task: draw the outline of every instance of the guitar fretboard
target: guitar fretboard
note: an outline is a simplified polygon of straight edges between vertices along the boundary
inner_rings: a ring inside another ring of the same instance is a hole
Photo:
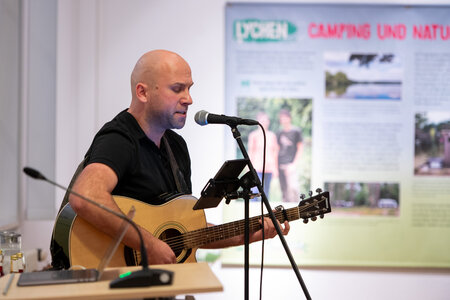
[[[200,229],[188,232],[180,236],[167,239],[163,241],[169,244],[174,251],[180,247],[187,248],[196,248],[211,243],[223,240],[244,234],[245,230],[245,220],[241,220]],[[300,219],[300,212],[298,207],[293,208],[282,211],[275,211],[274,214],[277,220],[281,223],[287,220],[290,221]],[[249,232],[255,232],[261,229],[260,216],[249,218]],[[268,217],[269,215],[265,213],[264,217]]]

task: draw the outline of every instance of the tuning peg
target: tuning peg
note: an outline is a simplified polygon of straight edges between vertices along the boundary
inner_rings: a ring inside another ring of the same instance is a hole
[[[307,219],[303,219],[303,223],[306,224],[307,224],[309,220]]]
[[[321,188],[317,188],[316,191],[319,195],[322,191],[322,189]]]
[[[308,193],[310,197],[314,194],[312,193],[314,192],[310,191]]]
[[[317,216],[316,218],[315,216],[311,218],[312,221],[316,221],[317,220]]]
[[[321,213],[320,218],[323,219],[324,217],[323,213],[322,215]]]
[[[306,194],[300,194],[300,198],[303,200],[304,200],[306,196],[304,195]]]

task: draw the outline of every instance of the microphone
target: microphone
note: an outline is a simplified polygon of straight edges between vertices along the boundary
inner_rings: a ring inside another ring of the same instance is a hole
[[[196,113],[194,118],[195,122],[202,126],[209,124],[225,124],[230,126],[245,125],[256,125],[260,124],[256,121],[251,119],[244,119],[236,117],[232,117],[224,115],[220,115],[212,114],[204,110],[201,110]]]
[[[110,288],[135,287],[144,287],[158,285],[168,285],[172,283],[173,277],[173,273],[172,271],[157,269],[150,269],[148,266],[148,259],[142,235],[135,222],[122,213],[117,212],[78,193],[67,187],[61,185],[53,181],[48,179],[41,173],[39,171],[29,167],[24,167],[23,170],[25,174],[35,179],[47,181],[47,182],[64,190],[118,217],[132,225],[133,228],[137,231],[140,241],[142,270],[140,270],[129,273],[114,280],[110,284]]]

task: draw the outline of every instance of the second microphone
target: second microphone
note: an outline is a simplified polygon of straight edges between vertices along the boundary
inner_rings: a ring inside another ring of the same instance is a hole
[[[203,110],[196,112],[194,119],[196,123],[202,126],[209,124],[225,124],[230,126],[245,125],[256,125],[260,124],[256,121],[251,119],[244,119],[236,117],[232,117],[224,115],[218,115],[210,113],[204,110]]]

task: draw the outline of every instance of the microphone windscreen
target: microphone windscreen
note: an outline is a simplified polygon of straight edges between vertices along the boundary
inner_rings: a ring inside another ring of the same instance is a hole
[[[32,168],[28,167],[24,167],[23,169],[24,173],[31,177],[35,179],[41,179],[45,180],[46,178],[38,171]]]
[[[196,123],[203,126],[208,124],[207,119],[208,112],[204,110],[200,110],[202,111],[199,111],[195,114],[194,119]]]

